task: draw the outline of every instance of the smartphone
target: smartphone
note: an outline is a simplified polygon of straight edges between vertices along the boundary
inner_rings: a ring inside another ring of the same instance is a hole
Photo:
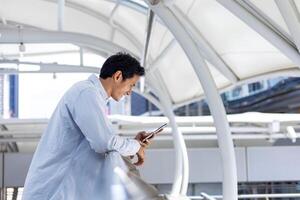
[[[148,133],[150,134],[146,136],[142,141],[143,142],[144,142],[148,139],[152,138],[164,128],[167,126],[167,123],[166,123],[162,125],[155,130],[150,133]]]

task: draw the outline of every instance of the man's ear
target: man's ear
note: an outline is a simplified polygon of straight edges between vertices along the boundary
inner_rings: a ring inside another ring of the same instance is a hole
[[[113,75],[113,79],[117,81],[122,81],[123,78],[122,73],[119,69],[118,71],[116,71]]]

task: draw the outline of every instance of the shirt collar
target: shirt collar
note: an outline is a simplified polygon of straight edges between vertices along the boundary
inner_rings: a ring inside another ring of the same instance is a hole
[[[98,77],[94,74],[93,74],[89,76],[88,80],[90,80],[97,89],[101,95],[105,100],[107,102],[109,99],[109,97],[102,84]]]

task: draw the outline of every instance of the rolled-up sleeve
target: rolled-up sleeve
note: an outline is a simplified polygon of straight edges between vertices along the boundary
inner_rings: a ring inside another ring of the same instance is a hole
[[[134,139],[124,138],[119,136],[115,134],[110,123],[105,115],[103,108],[104,106],[96,91],[91,88],[84,89],[70,106],[71,113],[74,120],[77,125],[89,143],[92,149],[99,153],[104,153],[110,151],[118,151],[122,156],[134,155],[139,150],[140,146],[139,142]]]

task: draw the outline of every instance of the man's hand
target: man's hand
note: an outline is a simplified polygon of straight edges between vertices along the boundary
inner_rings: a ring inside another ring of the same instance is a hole
[[[139,150],[136,154],[138,159],[136,163],[134,163],[134,165],[139,166],[143,164],[145,159],[145,149],[150,145],[150,141],[148,140],[144,140],[146,141],[142,142],[146,137],[148,134],[147,132],[143,131],[141,132],[140,132],[136,135],[135,139],[139,142],[141,146]],[[129,157],[131,158],[135,157],[133,156]]]
[[[150,143],[151,144],[150,140],[148,140],[148,139],[143,142],[144,138],[146,138],[149,133],[148,133],[144,131],[140,132],[135,136],[135,139],[139,141],[141,144],[142,142],[142,144],[145,148],[149,147]]]
[[[145,160],[145,147],[142,146],[143,143],[140,142],[141,146],[139,150],[136,154],[138,159],[136,163],[134,163],[134,165],[139,166],[143,164]]]

